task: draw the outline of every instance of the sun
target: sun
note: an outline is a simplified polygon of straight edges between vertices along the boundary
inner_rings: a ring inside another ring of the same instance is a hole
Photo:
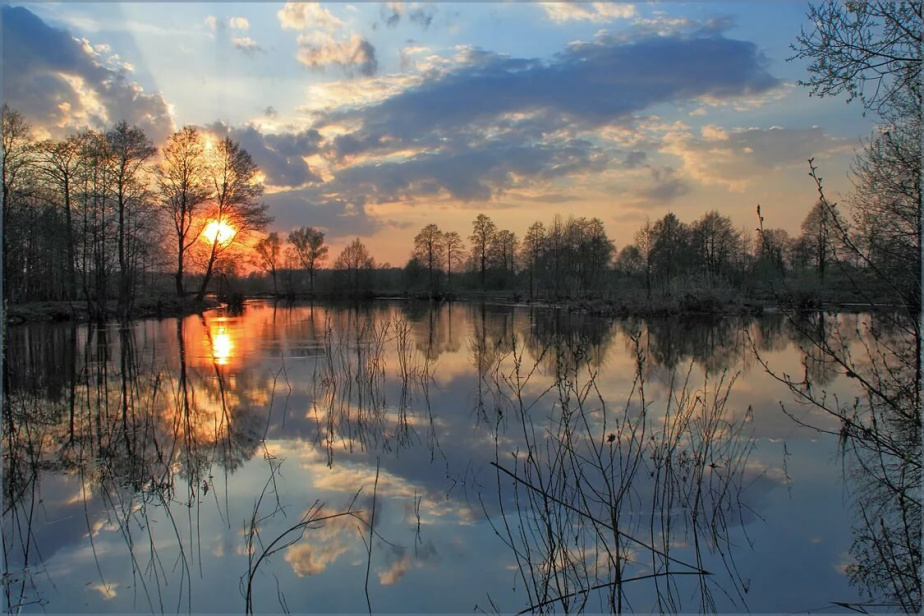
[[[213,220],[207,224],[203,231],[204,238],[211,244],[218,244],[223,246],[229,243],[233,239],[236,234],[235,229],[224,221],[218,220]]]

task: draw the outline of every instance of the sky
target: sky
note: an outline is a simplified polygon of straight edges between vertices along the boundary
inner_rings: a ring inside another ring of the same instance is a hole
[[[754,230],[758,203],[767,225],[795,233],[817,197],[806,160],[814,157],[830,200],[847,199],[851,161],[874,126],[857,105],[840,98],[817,98],[797,82],[808,74],[790,46],[807,23],[805,1],[753,0],[732,2],[582,3],[497,2],[369,3],[117,3],[43,2],[2,5],[2,98],[29,119],[38,137],[59,137],[88,127],[101,128],[124,119],[145,129],[158,146],[183,126],[194,125],[239,141],[262,169],[273,230],[284,235],[301,225],[324,229],[333,254],[359,236],[379,262],[402,267],[409,257],[415,234],[429,222],[467,238],[479,212],[521,237],[533,221],[550,222],[554,215],[599,217],[619,250],[632,241],[638,227],[672,212],[688,224],[712,209],[731,217],[738,229]]]

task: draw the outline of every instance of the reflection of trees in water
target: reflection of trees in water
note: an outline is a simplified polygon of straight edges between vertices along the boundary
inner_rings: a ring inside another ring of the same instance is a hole
[[[737,573],[729,527],[741,525],[745,514],[740,501],[743,486],[753,480],[746,465],[753,441],[745,431],[750,414],[736,421],[726,406],[731,385],[724,377],[707,381],[697,389],[687,382],[670,391],[664,408],[657,408],[645,398],[645,362],[640,335],[635,335],[636,374],[626,401],[619,409],[605,399],[597,383],[598,356],[588,350],[601,342],[576,336],[551,336],[548,347],[537,352],[535,363],[527,360],[522,344],[515,340],[507,362],[495,367],[490,383],[506,414],[495,417],[499,516],[491,524],[514,554],[529,600],[527,611],[554,612],[608,611],[614,613],[633,608],[636,599],[655,602],[641,608],[662,611],[688,610],[691,595],[697,611],[715,610],[714,593],[720,591],[743,607],[747,584]],[[570,353],[570,358],[556,360],[557,369],[548,388],[535,368],[550,355],[560,357]],[[711,556],[725,565],[724,584],[706,574],[704,561]],[[516,438],[516,451],[501,450],[510,446],[510,438]],[[537,389],[531,380],[543,381]]]
[[[433,369],[428,355],[416,352],[412,345],[412,325],[397,312],[390,319],[363,311],[353,311],[345,321],[339,312],[327,322],[321,351],[311,379],[312,404],[308,413],[314,417],[317,427],[315,442],[326,451],[328,466],[332,466],[337,445],[345,452],[390,451],[418,444],[419,438],[416,426],[426,425],[427,444],[433,457],[439,446],[429,399],[429,390]],[[385,392],[389,373],[398,387],[397,402],[389,403]],[[386,357],[392,357],[396,364],[391,372],[386,370]],[[420,413],[414,413],[414,398],[422,400]]]
[[[85,524],[92,545],[93,528],[107,519],[119,527],[132,559],[137,585],[153,610],[160,603],[159,589],[170,577],[159,562],[151,515],[168,516],[181,553],[180,584],[188,583],[200,529],[194,524],[185,536],[173,520],[169,504],[176,502],[195,509],[210,490],[216,490],[215,475],[231,473],[254,454],[260,436],[261,420],[236,383],[216,363],[207,370],[196,370],[188,363],[183,321],[177,320],[175,345],[163,359],[154,349],[144,327],[87,327],[85,336],[75,336],[72,327],[65,336],[49,336],[37,354],[29,335],[15,332],[10,341],[10,357],[69,357],[74,364],[68,379],[43,380],[38,374],[47,370],[48,364],[17,360],[4,363],[7,384],[4,400],[4,493],[3,536],[7,573],[18,578],[20,586],[6,585],[8,607],[39,600],[31,578],[47,556],[42,534],[35,533],[35,508],[43,501],[41,479],[47,472],[74,479],[79,485]]]
[[[914,613],[921,611],[921,572],[922,509],[921,496],[921,366],[918,318],[890,311],[871,315],[792,314],[788,324],[803,354],[804,373],[801,379],[776,372],[765,363],[767,370],[787,385],[799,401],[826,412],[840,422],[838,430],[830,432],[838,437],[853,503],[854,540],[847,572],[852,582],[868,595],[874,607],[891,607]],[[844,375],[856,385],[859,395],[848,401],[829,394],[825,388],[836,375]],[[822,433],[829,430],[809,425]],[[863,611],[864,605],[852,606]]]
[[[642,346],[651,368],[659,368],[669,373],[692,360],[710,374],[717,374],[746,365],[749,355],[746,332],[749,322],[742,318],[684,318],[628,319],[620,322],[619,326],[626,338],[626,344],[632,346],[632,331],[643,331]]]
[[[453,302],[434,306],[430,303],[420,302],[407,302],[403,308],[405,319],[412,325],[416,349],[425,355],[428,360],[435,361],[444,353],[454,353],[462,346],[458,334],[458,328],[453,332]]]
[[[612,323],[605,319],[582,313],[571,313],[560,310],[531,310],[529,316],[529,329],[523,333],[526,348],[534,359],[543,358],[543,368],[550,374],[570,375],[574,373],[580,365],[587,363],[595,368],[599,368],[608,354],[616,331]]]

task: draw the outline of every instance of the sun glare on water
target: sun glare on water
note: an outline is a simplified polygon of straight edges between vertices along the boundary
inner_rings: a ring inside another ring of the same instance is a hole
[[[203,231],[204,238],[211,244],[217,243],[220,245],[224,245],[230,242],[233,238],[235,234],[235,229],[223,221],[210,221]]]

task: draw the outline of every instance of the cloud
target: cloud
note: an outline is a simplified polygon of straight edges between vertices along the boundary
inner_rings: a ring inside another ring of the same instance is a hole
[[[319,3],[304,3],[288,2],[281,10],[277,12],[277,16],[283,29],[291,29],[302,30],[310,27],[331,31],[344,27],[344,23],[327,10],[321,7]]]
[[[228,28],[235,30],[245,31],[249,29],[250,25],[248,20],[242,17],[218,18],[214,16],[210,15],[203,20],[208,29],[214,32]]]
[[[636,13],[634,4],[607,2],[594,2],[590,3],[578,2],[542,2],[537,5],[543,9],[548,18],[557,23],[572,21],[608,22],[618,19],[626,19],[634,17]]]
[[[228,24],[230,28],[238,30],[245,30],[249,29],[249,22],[246,18],[242,17],[232,17],[228,19]]]
[[[447,194],[453,198],[465,202],[490,200],[508,190],[523,188],[570,175],[603,170],[609,162],[606,154],[590,142],[576,139],[570,139],[546,144],[513,144],[500,140],[457,151],[418,154],[403,161],[353,165],[337,172],[332,183],[333,189],[346,193],[367,195],[374,202],[381,203]]]
[[[386,557],[387,568],[378,572],[380,584],[384,586],[396,584],[413,568],[422,568],[427,564],[438,560],[437,553],[434,545],[430,542],[426,542],[412,555],[408,549],[402,546],[390,545],[386,552]]]
[[[329,239],[358,236],[368,237],[380,230],[388,223],[369,216],[365,209],[365,200],[360,197],[353,199],[343,198],[329,192],[318,186],[312,186],[295,190],[265,194],[264,199],[275,219],[275,226],[281,230],[287,231],[308,224],[323,229],[326,233]]]
[[[419,3],[412,3],[409,5],[403,2],[387,2],[381,6],[380,14],[382,22],[388,27],[394,27],[398,26],[401,20],[406,16],[408,20],[426,30],[431,25],[436,13],[436,8],[431,5],[422,5]]]
[[[635,150],[627,153],[623,161],[623,166],[628,169],[634,169],[644,164],[647,159],[647,152],[639,150]]]
[[[364,38],[355,34],[346,39],[336,40],[328,34],[316,32],[316,33],[300,35],[298,39],[298,49],[296,57],[299,62],[313,69],[323,69],[328,66],[338,66],[348,73],[356,71],[365,76],[372,76],[377,72],[378,66],[375,47]]]
[[[235,48],[247,54],[252,56],[259,52],[263,51],[262,47],[249,37],[233,37],[231,41]]]
[[[120,60],[111,65],[102,57],[107,51],[105,47],[94,47],[86,41],[77,40],[67,31],[51,27],[26,8],[2,6],[2,55],[5,101],[25,115],[34,124],[54,134],[80,129],[90,126],[100,127],[123,120],[144,130],[157,144],[174,130],[167,103],[160,94],[148,94],[136,83],[127,79],[130,72]]]
[[[689,183],[685,180],[676,176],[675,170],[670,167],[650,167],[653,184],[647,187],[640,189],[637,193],[640,197],[648,201],[653,201],[661,204],[671,202],[678,198],[691,192],[692,188]]]
[[[407,70],[416,66],[416,62],[413,58],[420,54],[426,53],[430,51],[429,47],[418,44],[416,41],[408,40],[405,45],[401,47],[399,51],[400,59],[400,65],[402,70]]]
[[[671,37],[658,36],[629,40],[601,37],[592,42],[575,43],[549,60],[513,58],[476,49],[464,50],[460,64],[367,108],[332,112],[326,119],[330,123],[359,122],[362,127],[353,136],[361,142],[375,143],[369,137],[386,135],[395,148],[419,141],[437,142],[453,135],[470,134],[475,124],[484,127],[501,121],[507,124],[507,130],[524,129],[545,134],[557,130],[592,130],[614,124],[631,124],[635,115],[655,105],[705,96],[718,100],[757,95],[779,86],[779,81],[766,71],[763,59],[753,43],[716,36],[694,37],[678,35]]]
[[[349,516],[343,516],[330,519],[308,529],[306,535],[300,543],[290,546],[286,551],[284,559],[292,568],[294,573],[299,577],[305,577],[319,574],[326,570],[327,566],[335,562],[344,554],[356,547],[359,521]]]
[[[774,127],[767,129],[754,128],[731,130],[716,126],[706,126],[696,135],[687,131],[669,132],[665,137],[661,152],[679,157],[683,163],[683,171],[689,177],[702,183],[723,185],[734,191],[742,191],[754,181],[765,177],[769,172],[792,165],[804,165],[807,158],[851,150],[851,145],[845,141],[826,134],[821,128],[793,129]]]
[[[207,128],[218,135],[227,136],[240,143],[248,152],[264,174],[268,185],[279,187],[297,187],[312,183],[319,183],[322,179],[310,169],[304,158],[320,152],[321,135],[316,131],[309,129],[296,133],[288,133],[264,135],[251,125],[236,129],[221,122],[216,122]]]

